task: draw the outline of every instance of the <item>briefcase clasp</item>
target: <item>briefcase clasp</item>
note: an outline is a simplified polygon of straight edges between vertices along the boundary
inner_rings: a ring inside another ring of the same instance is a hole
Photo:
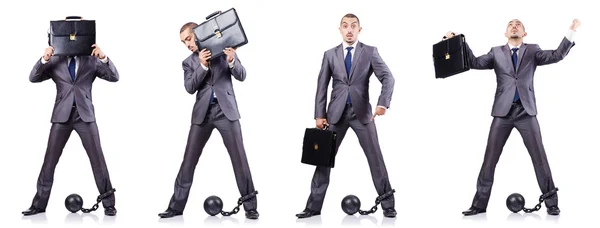
[[[314,150],[318,150],[319,147],[317,143],[315,143],[314,146]]]
[[[217,38],[221,38],[222,36],[221,32],[218,30],[217,31],[216,29],[215,34]]]
[[[70,34],[69,38],[70,37],[69,39],[73,41],[74,40],[76,40],[76,34]]]
[[[450,59],[450,56],[448,52],[447,54],[446,52],[445,57],[446,60]]]

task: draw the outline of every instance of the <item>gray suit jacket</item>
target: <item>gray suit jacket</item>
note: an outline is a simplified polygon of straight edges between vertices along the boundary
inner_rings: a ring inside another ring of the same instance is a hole
[[[73,104],[73,99],[75,99],[78,112],[81,118],[85,122],[92,122],[96,121],[91,91],[93,82],[98,77],[113,83],[119,81],[119,75],[110,58],[107,63],[103,63],[97,58],[93,56],[79,56],[77,60],[78,62],[78,68],[75,76],[75,81],[73,81],[68,69],[68,57],[64,56],[52,56],[48,62],[44,64],[38,59],[31,72],[29,78],[30,81],[36,83],[51,79],[55,82],[57,90],[56,98],[51,120],[52,123],[64,123],[69,119]]]
[[[192,124],[201,124],[206,116],[210,103],[211,88],[213,89],[216,95],[221,109],[227,118],[232,121],[237,120],[240,118],[232,82],[232,76],[239,81],[244,81],[246,77],[246,71],[236,54],[235,58],[233,68],[229,68],[226,55],[223,55],[218,58],[211,60],[209,66],[209,70],[205,71],[200,64],[198,53],[193,53],[181,63],[184,71],[184,82],[186,91],[191,94],[196,93],[196,101],[193,108],[192,119]]]
[[[393,92],[395,80],[389,69],[378,53],[377,48],[359,42],[356,46],[354,53],[350,74],[350,79],[348,79],[345,66],[343,47],[341,44],[325,52],[323,58],[321,69],[318,77],[318,81],[315,104],[315,118],[327,118],[330,124],[336,124],[340,119],[346,105],[348,93],[350,93],[352,103],[354,111],[357,117],[363,124],[367,124],[372,116],[372,109],[369,100],[369,82],[370,76],[374,73],[382,85],[381,93],[378,100],[378,106],[384,106],[389,108]],[[333,81],[333,88],[329,105],[327,108],[327,92],[331,78]]]
[[[472,69],[494,69],[497,80],[497,87],[492,112],[492,116],[501,117],[506,116],[510,110],[516,89],[518,89],[520,100],[527,113],[531,116],[537,115],[536,98],[535,98],[533,82],[534,74],[537,66],[555,63],[561,61],[575,44],[571,42],[568,39],[564,38],[556,50],[543,50],[536,44],[529,44],[523,43],[518,51],[517,70],[514,71],[511,54],[508,44],[501,46],[493,47],[487,54],[477,57],[474,56],[468,45],[466,45],[467,49],[468,61]]]

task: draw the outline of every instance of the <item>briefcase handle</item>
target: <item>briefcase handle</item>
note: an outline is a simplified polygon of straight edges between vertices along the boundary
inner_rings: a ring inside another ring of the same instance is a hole
[[[207,20],[211,19],[213,17],[218,15],[222,13],[222,11],[218,10],[220,11],[217,11],[207,16],[206,19]]]
[[[64,19],[67,20],[82,20],[82,17],[80,16],[68,16]]]

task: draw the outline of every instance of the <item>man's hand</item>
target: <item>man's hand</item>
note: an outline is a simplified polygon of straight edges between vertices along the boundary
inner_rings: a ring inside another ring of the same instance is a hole
[[[455,33],[450,31],[448,32],[447,32],[445,36],[444,35],[445,39],[449,39],[453,37],[454,35],[455,37]]]
[[[93,56],[97,57],[98,59],[102,59],[106,58],[106,56],[102,51],[97,44],[92,44],[94,45],[90,46],[94,48],[91,54]]]
[[[224,52],[227,56],[227,62],[230,63],[234,60],[236,51],[236,49],[230,48],[226,48],[225,47]]]
[[[373,115],[371,119],[372,122],[376,116],[378,116],[385,115],[386,111],[386,109],[381,107],[377,107],[376,110],[376,111]]]
[[[574,19],[570,27],[571,30],[576,31],[577,27],[578,27],[582,24],[581,23],[578,19]]]
[[[206,49],[202,49],[199,53],[200,62],[203,66],[208,67],[208,61],[211,57],[211,53],[210,51]]]
[[[45,52],[43,56],[44,61],[49,61],[51,56],[53,56],[54,47],[50,46],[49,47],[45,49]]]
[[[316,121],[316,127],[320,129],[324,129],[327,124],[328,126],[327,120],[324,118],[317,118]]]

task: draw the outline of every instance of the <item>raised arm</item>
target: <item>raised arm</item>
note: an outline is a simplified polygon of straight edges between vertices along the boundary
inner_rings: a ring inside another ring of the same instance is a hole
[[[241,63],[236,53],[236,49],[230,48],[226,48],[224,51],[225,55],[226,53],[228,65],[232,76],[237,80],[240,81],[244,81],[246,77],[246,71],[244,67]]]
[[[116,68],[113,63],[106,55],[104,59],[96,59],[96,76],[104,80],[111,82],[117,82],[119,79],[119,74]]]
[[[468,44],[465,42],[466,51],[467,59],[469,66],[472,69],[493,69],[494,65],[494,58],[492,50],[490,50],[487,54],[476,57],[473,53]],[[448,39],[452,38],[456,34],[453,32],[448,32],[444,37],[444,39]]]
[[[204,70],[204,67],[199,64],[195,67],[192,67],[187,61],[183,61],[182,66],[182,67],[184,71],[184,84],[185,88],[188,93],[193,94],[200,88],[201,84],[204,80],[208,72],[208,68]]]
[[[49,73],[49,68],[50,70],[52,65],[51,58],[52,54],[53,56],[53,47],[49,46],[51,47],[46,48],[45,52],[41,59],[37,61],[32,70],[29,76],[29,78],[30,82],[34,83],[41,82],[47,80],[51,78],[51,76]]]
[[[493,69],[494,65],[494,56],[492,50],[491,50],[486,54],[482,55],[478,57],[475,56],[467,43],[465,42],[468,63],[470,68],[475,69]]]

